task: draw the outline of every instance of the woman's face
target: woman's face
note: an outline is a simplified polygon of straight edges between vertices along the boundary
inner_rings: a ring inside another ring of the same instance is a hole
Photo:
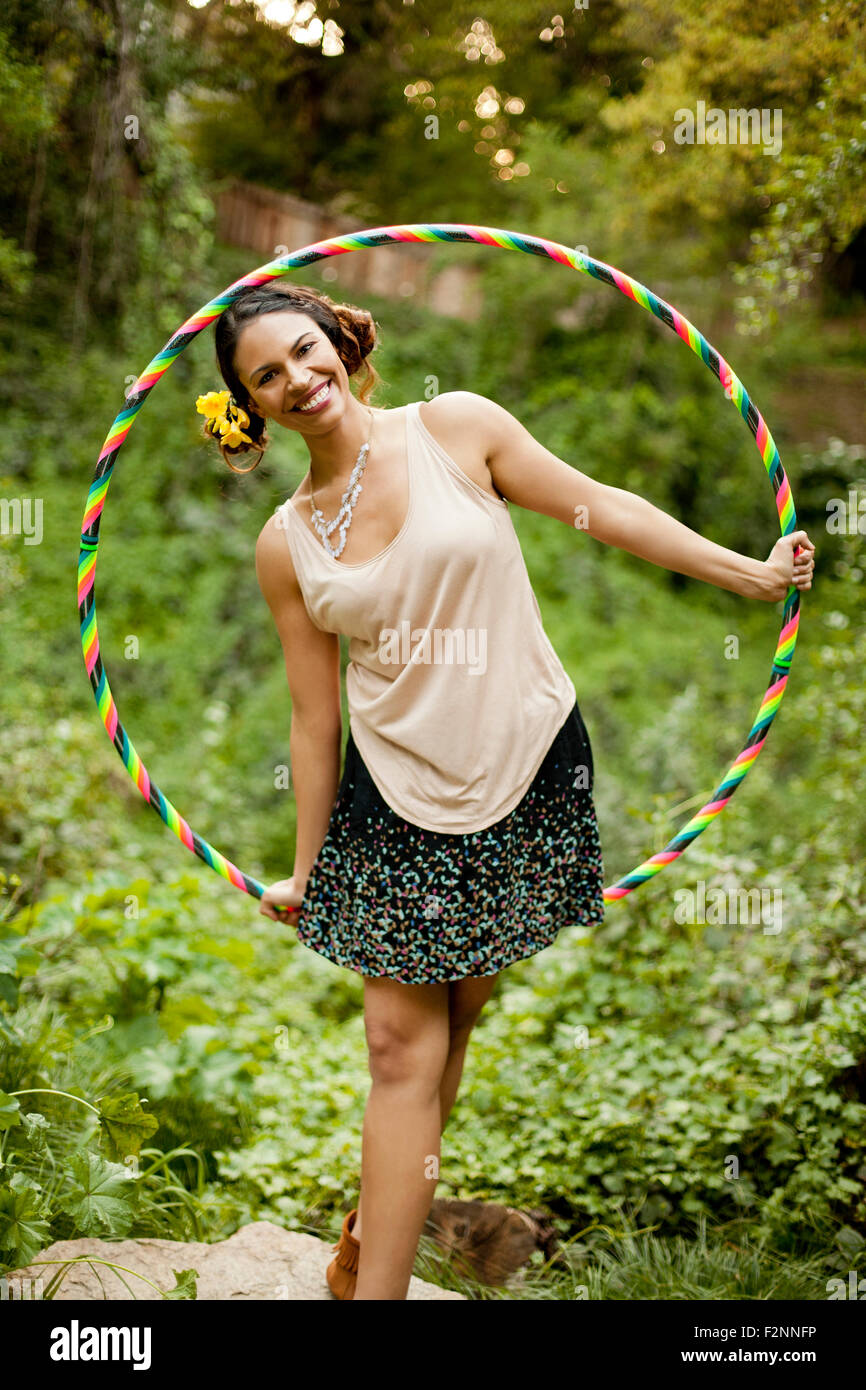
[[[287,310],[261,314],[243,328],[236,343],[234,362],[236,372],[258,413],[290,429],[312,434],[326,432],[342,416],[351,398],[348,374],[330,340],[316,321],[300,311]]]

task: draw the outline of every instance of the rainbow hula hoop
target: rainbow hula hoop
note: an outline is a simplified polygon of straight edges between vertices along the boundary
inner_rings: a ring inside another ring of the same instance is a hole
[[[100,656],[94,588],[100,519],[117,455],[148,395],[175,360],[202,330],[215,321],[244,288],[266,283],[328,257],[396,243],[468,242],[541,256],[610,284],[664,322],[712,371],[750,429],[773,488],[782,536],[791,533],[798,525],[790,487],[775,443],[761,415],[728,364],[688,320],[643,285],[622,272],[573,249],[545,239],[489,227],[449,224],[411,224],[374,228],[318,242],[270,262],[237,281],[186,321],[142,373],[113,423],[100,453],[83,516],[78,575],[78,598],[83,655],[99,712],[108,735],[139,792],[182,843],[235,887],[260,899],[266,886],[246,874],[194,832],[151,779],[120,720]],[[679,857],[722,811],[759,756],[784,694],[798,633],[800,593],[793,584],[786,595],[770,679],[744,746],[707,802],[662,849],[603,891],[605,903],[619,901]]]

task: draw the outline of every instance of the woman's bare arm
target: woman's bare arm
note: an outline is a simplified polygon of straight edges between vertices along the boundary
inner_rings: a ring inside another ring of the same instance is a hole
[[[471,392],[455,391],[440,398],[456,420],[463,413],[466,430],[481,438],[492,483],[503,497],[519,506],[556,518],[602,541],[660,566],[748,597],[773,602],[784,598],[791,584],[802,590],[810,588],[815,547],[803,530],[778,539],[767,561],[760,561],[710,541],[637,494],[595,480],[551,453],[509,412],[495,402]]]
[[[297,833],[293,875],[297,885],[303,888],[323,843],[339,785],[342,732],[340,672],[340,644],[338,634],[324,632],[313,623],[303,601],[280,516],[274,514],[263,527],[256,544],[256,571],[259,585],[274,618],[283,650],[292,705],[290,748],[293,784],[297,806]]]

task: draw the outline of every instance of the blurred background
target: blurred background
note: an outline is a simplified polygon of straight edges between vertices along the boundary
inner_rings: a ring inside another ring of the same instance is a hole
[[[6,0],[0,20],[0,591],[3,603],[0,824],[0,1270],[17,1267],[55,1238],[115,1232],[214,1241],[259,1218],[335,1236],[356,1191],[367,1083],[360,979],[308,951],[184,848],[143,801],[102,729],[81,654],[75,587],[82,513],[102,443],[131,385],[183,321],[241,275],[305,244],[343,232],[402,222],[473,222],[550,238],[624,270],[681,311],[732,366],[768,423],[817,554],[786,695],[761,756],[727,810],[673,866],[608,911],[599,930],[565,929],[553,948],[509,970],[472,1040],[436,1195],[544,1206],[569,1244],[565,1262],[535,1274],[526,1297],[571,1299],[576,1280],[600,1298],[824,1297],[827,1273],[845,1272],[866,1238],[866,1074],[863,539],[866,532],[866,51],[863,8],[852,1],[593,1],[559,12],[521,0],[468,4],[340,0]],[[117,460],[101,526],[96,588],[101,653],[121,718],[151,776],[197,832],[265,883],[291,874],[296,808],[275,770],[289,763],[290,702],[278,637],[254,576],[254,544],[264,521],[307,471],[299,440],[277,437],[256,472],[235,478],[202,436],[195,396],[222,386],[207,329],[154,389]],[[590,277],[530,256],[455,245],[381,248],[332,258],[293,277],[374,312],[383,407],[463,388],[497,399],[557,456],[603,481],[637,492],[714,541],[763,560],[780,534],[772,491],[752,435],[705,365],[654,316]],[[592,741],[608,885],[665,844],[709,796],[746,738],[769,678],[782,610],[659,569],[538,514],[511,511],[548,634],[574,682]],[[677,921],[675,893],[697,885],[779,892],[783,930],[724,920]],[[106,1147],[108,1100],[143,1096],[155,1125]],[[116,1179],[119,1207],[78,1202],[82,1158]],[[464,1288],[426,1252],[425,1275]],[[761,131],[726,119],[747,109],[762,117]],[[111,1165],[141,1162],[137,1183]],[[14,1097],[36,1086],[68,1094]]]

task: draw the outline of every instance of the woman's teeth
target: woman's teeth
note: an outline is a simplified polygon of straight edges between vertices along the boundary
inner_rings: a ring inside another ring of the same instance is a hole
[[[329,384],[325,383],[310,399],[303,404],[295,408],[301,411],[306,411],[316,407],[324,401],[329,392]]]

